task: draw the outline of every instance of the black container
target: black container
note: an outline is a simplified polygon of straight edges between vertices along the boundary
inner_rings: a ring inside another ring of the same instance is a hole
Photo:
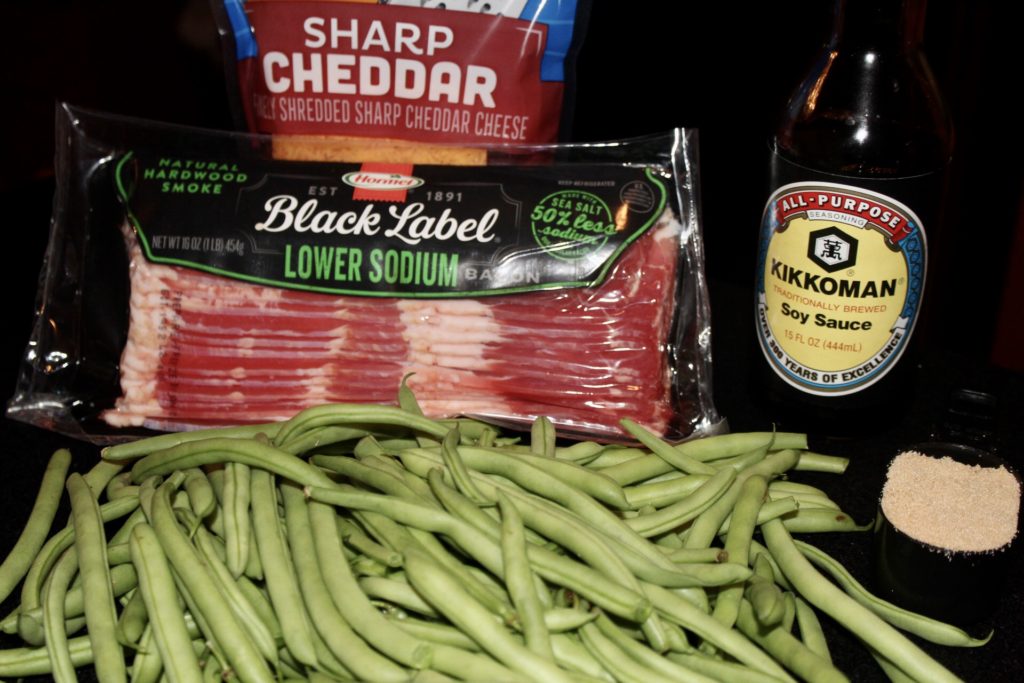
[[[938,547],[916,540],[897,529],[885,516],[880,502],[875,529],[875,571],[878,594],[896,604],[931,617],[962,626],[972,625],[992,615],[1012,561],[1013,542],[993,551],[955,551]],[[926,443],[913,446],[900,452],[914,451],[937,458],[948,456],[961,463],[989,467],[1005,467],[1020,482],[1020,476],[1001,459],[983,450],[951,443]]]

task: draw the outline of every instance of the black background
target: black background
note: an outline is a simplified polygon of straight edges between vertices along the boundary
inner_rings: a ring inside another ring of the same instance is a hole
[[[704,239],[712,303],[716,399],[734,429],[765,428],[771,423],[757,397],[746,393],[747,342],[752,330],[752,289],[755,236],[766,192],[767,138],[778,112],[828,34],[831,3],[792,0],[752,3],[624,3],[596,0],[579,62],[573,139],[586,141],[620,138],[684,126],[700,128]],[[991,392],[999,400],[990,423],[996,444],[1012,462],[1023,443],[1024,384],[1019,373],[991,367],[992,350],[1001,339],[1020,339],[1021,310],[1009,308],[999,329],[999,308],[1020,293],[1006,287],[1014,239],[1020,240],[1021,152],[1017,95],[1022,78],[1016,2],[931,2],[926,30],[925,49],[957,124],[957,144],[948,204],[945,272],[931,293],[938,302],[937,334],[931,337],[918,392],[904,421],[864,425],[860,439],[823,443],[822,448],[852,456],[848,475],[816,478],[859,522],[871,519],[885,461],[900,445],[929,436],[942,416],[950,389],[967,386]],[[153,119],[221,128],[232,127],[215,30],[205,0],[150,3],[41,0],[6,4],[0,35],[2,106],[0,110],[0,205],[4,214],[3,291],[5,320],[0,382],[9,396],[31,324],[37,277],[46,240],[52,194],[53,110],[55,100]],[[7,470],[0,491],[0,512],[5,520],[2,547],[9,547],[22,524],[46,457],[61,440],[37,429],[5,420],[0,445]],[[969,680],[1017,680],[1024,658],[1019,650],[1021,589],[1011,581],[993,623],[998,629],[994,641],[981,650],[936,653]],[[880,679],[880,675],[858,645],[836,633],[837,659],[855,681]],[[870,576],[869,544],[862,535],[826,540],[859,577]],[[1003,366],[1021,368],[1022,348],[1014,346],[997,358]],[[78,469],[86,468],[96,452],[74,443]]]

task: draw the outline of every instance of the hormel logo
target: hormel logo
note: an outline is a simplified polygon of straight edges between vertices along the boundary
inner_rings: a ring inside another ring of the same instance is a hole
[[[424,181],[417,177],[400,174],[362,171],[345,174],[342,179],[346,184],[359,189],[382,191],[403,191],[424,185]]]

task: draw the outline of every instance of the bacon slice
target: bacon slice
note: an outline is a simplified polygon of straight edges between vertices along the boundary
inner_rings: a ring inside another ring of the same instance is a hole
[[[409,383],[427,414],[439,417],[471,415],[521,426],[544,414],[566,433],[619,436],[618,421],[628,417],[659,433],[668,432],[674,411],[668,347],[675,303],[679,224],[666,214],[658,226],[627,249],[603,284],[594,288],[561,289],[495,297],[431,300],[336,296],[264,287],[146,261],[137,245],[131,248],[131,312],[128,338],[121,360],[122,397],[102,416],[110,425],[181,429],[286,419],[303,408],[326,402],[392,403],[402,376],[415,372]]]

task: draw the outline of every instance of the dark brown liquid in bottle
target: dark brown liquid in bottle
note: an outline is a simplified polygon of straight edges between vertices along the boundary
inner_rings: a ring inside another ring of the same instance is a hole
[[[866,189],[900,201],[916,213],[927,236],[929,259],[933,258],[945,173],[953,147],[953,128],[921,48],[925,8],[924,0],[885,1],[865,0],[837,0],[832,36],[809,74],[792,95],[771,143],[771,191],[789,183],[816,181]],[[817,395],[782,379],[759,352],[757,361],[759,390],[763,391],[779,427],[823,434],[847,434],[877,429],[878,421],[892,421],[912,398],[915,359],[914,346],[922,341],[927,327],[919,319],[909,345],[896,364],[874,383],[845,395]],[[922,301],[928,301],[928,286]]]

